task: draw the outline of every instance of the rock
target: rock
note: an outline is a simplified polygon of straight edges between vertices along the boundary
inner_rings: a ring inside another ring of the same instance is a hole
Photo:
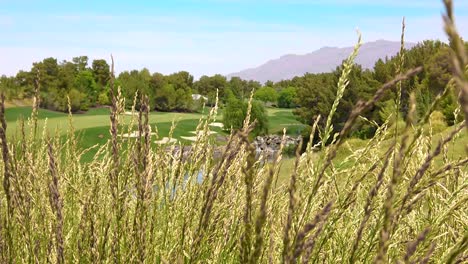
[[[283,136],[277,135],[266,135],[264,136],[257,136],[254,141],[253,144],[255,147],[257,155],[264,154],[268,159],[274,158],[276,153],[279,151]],[[290,136],[285,136],[284,146],[298,145],[300,141],[300,137],[295,138]]]

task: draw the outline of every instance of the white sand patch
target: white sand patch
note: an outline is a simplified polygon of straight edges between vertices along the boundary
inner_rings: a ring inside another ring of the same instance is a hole
[[[208,125],[210,126],[223,128],[224,126],[224,124],[219,122],[213,122]]]
[[[197,139],[197,137],[196,136],[188,137],[184,136],[181,136],[180,138],[191,141],[196,141]]]
[[[139,133],[140,135],[139,131],[134,131],[130,133],[125,133],[121,135],[117,135],[122,137],[125,138],[136,138],[140,136]],[[156,133],[152,132],[154,133],[150,133],[151,136],[156,135]]]
[[[137,115],[138,112],[126,111],[125,110],[124,115],[128,115],[132,116],[133,115]]]
[[[174,138],[173,138],[164,137],[160,140],[155,141],[156,144],[161,144],[174,143],[178,142],[178,140]]]
[[[201,131],[198,131],[198,134],[197,131],[190,131],[188,132],[196,135],[201,135],[205,132]],[[218,132],[212,131],[208,131],[208,135],[218,134],[216,133]]]

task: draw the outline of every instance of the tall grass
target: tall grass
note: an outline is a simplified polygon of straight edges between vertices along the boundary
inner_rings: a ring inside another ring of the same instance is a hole
[[[119,88],[114,87],[113,69],[110,78],[111,99],[110,130],[111,138],[104,146],[99,146],[95,158],[87,163],[80,162],[80,157],[88,151],[80,149],[74,136],[71,114],[69,135],[65,143],[45,128],[37,129],[37,107],[28,121],[20,120],[20,132],[7,138],[3,99],[0,106],[1,173],[3,177],[3,188],[0,192],[0,263],[108,263],[275,263],[279,262],[340,263],[398,262],[405,263],[460,263],[467,260],[468,232],[468,159],[446,155],[456,138],[463,132],[466,122],[454,126],[451,132],[433,146],[430,133],[426,133],[428,118],[414,120],[414,100],[404,128],[395,130],[384,123],[366,145],[352,150],[345,162],[351,166],[335,166],[334,160],[358,117],[373,106],[385,93],[421,70],[417,68],[399,72],[395,79],[383,85],[369,101],[358,102],[341,132],[333,136],[330,123],[320,134],[320,143],[313,145],[311,139],[303,155],[298,154],[288,185],[276,185],[282,160],[280,153],[272,163],[264,156],[257,157],[248,136],[256,121],[245,120],[243,129],[232,132],[220,158],[213,158],[214,145],[209,136],[209,123],[216,119],[217,107],[200,120],[197,130],[201,132],[189,153],[171,143],[154,147],[150,141],[151,131],[158,131],[148,125],[148,99],[143,95],[135,97],[134,106],[139,99],[141,107],[130,123],[124,123],[121,115],[124,104]],[[464,73],[467,61],[453,43],[454,77],[446,90],[460,87],[462,98],[467,84]],[[346,62],[338,87],[337,99],[333,105],[335,110],[348,82],[349,69],[358,51],[360,41]],[[459,39],[454,26],[450,2],[446,0],[447,14],[445,19],[450,37],[455,40]],[[140,137],[123,145],[121,134],[137,128]],[[468,103],[461,98],[461,109],[468,107]],[[441,154],[442,162],[435,163],[434,159]],[[318,128],[316,119],[311,136]],[[383,143],[391,138],[390,146]]]

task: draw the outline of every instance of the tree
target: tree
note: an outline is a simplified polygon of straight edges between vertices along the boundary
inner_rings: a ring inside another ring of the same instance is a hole
[[[191,89],[186,89],[188,90],[182,89],[177,89],[176,92],[176,105],[174,109],[171,110],[187,111],[191,109],[193,102],[192,96]]]
[[[154,94],[166,84],[167,84],[167,81],[164,75],[156,72],[151,75],[150,84],[150,88]]]
[[[391,68],[391,64],[389,63],[384,62],[382,59],[377,59],[379,60],[375,63],[373,73],[375,81],[376,80],[382,84],[383,84],[392,79],[392,74],[393,72]]]
[[[72,61],[76,68],[76,71],[79,72],[87,70],[88,63],[88,59],[89,60],[87,56],[78,56],[80,57],[76,57],[72,58]]]
[[[300,78],[296,78],[292,82],[298,87],[296,104],[300,106],[293,111],[306,124],[311,125],[319,115],[322,117],[319,126],[324,127],[337,93],[337,83],[342,71],[341,65],[333,73],[311,74],[307,74]],[[363,70],[359,65],[354,65],[348,78],[349,82],[332,119],[332,124],[335,132],[340,130],[343,126],[355,104],[360,100],[366,100],[371,97],[380,83],[373,79],[371,71]],[[372,129],[365,127],[366,132],[358,134],[363,137],[368,137],[369,133],[373,133]],[[376,113],[369,112],[364,116],[369,118]]]
[[[86,95],[86,103],[90,106],[94,106],[98,100],[98,98],[100,94],[97,88],[97,86],[93,77],[92,72],[88,70],[84,70],[84,71],[79,72],[75,78],[74,87],[77,90],[82,93]]]
[[[176,92],[173,85],[171,84],[165,84],[162,88],[156,91],[155,101],[155,105],[156,109],[163,111],[170,111],[176,108]]]
[[[214,105],[216,98],[216,94],[218,91],[218,97],[224,99],[225,91],[228,87],[228,83],[225,76],[219,75],[221,74],[217,74],[211,77],[207,76],[202,76],[198,81],[193,84],[193,87],[196,92],[205,96],[208,98],[208,105]]]
[[[24,98],[30,97],[33,95],[34,91],[34,83],[33,85],[34,80],[33,75],[31,72],[20,70],[16,75],[15,77],[17,85],[20,87],[24,94]]]
[[[69,93],[68,91],[68,95],[67,102],[69,97],[70,99],[70,107],[72,112],[75,112],[79,110],[88,110],[88,108],[86,104],[83,104],[83,100],[85,100],[86,95],[83,93],[82,93],[76,89],[72,88]],[[63,106],[59,107],[61,111],[65,111],[66,110],[62,108],[64,107],[68,108],[68,101],[66,105],[67,106]]]
[[[239,129],[243,127],[243,123],[247,115],[248,103],[236,98],[231,97],[228,102],[227,102],[223,112],[223,122],[224,126],[228,128]],[[252,105],[250,121],[256,120],[256,125],[253,131],[253,135],[265,134],[268,133],[268,118],[265,109],[261,103],[257,101],[252,101]]]
[[[293,80],[294,84],[297,88],[297,106],[299,107],[294,110],[294,114],[298,116],[303,123],[311,125],[319,114],[322,116],[321,120],[324,120],[331,108],[335,94],[337,80],[333,74],[329,73],[323,73],[321,74],[307,74],[300,78],[296,78]]]
[[[41,62],[33,63],[33,66],[31,70],[32,74],[34,74],[34,78],[36,78],[36,75],[39,74],[39,78],[42,91],[46,91],[51,90],[58,89],[59,83],[59,77],[58,79],[59,71],[59,67],[56,58],[46,58]]]
[[[268,132],[268,117],[266,111],[264,107],[260,102],[256,101],[252,101],[251,116],[251,121],[256,121],[256,124],[254,129],[253,132],[254,135],[267,134]]]
[[[110,68],[108,64],[105,60],[101,59],[97,59],[99,60],[93,60],[92,65],[92,72],[95,79],[95,81],[99,88],[101,89],[105,87],[109,78],[110,72]]]
[[[290,86],[286,88],[281,90],[278,97],[278,107],[283,108],[292,108],[296,106],[295,102],[297,99],[297,89],[294,87]]]
[[[134,70],[129,72],[125,71],[119,74],[118,79],[122,87],[123,95],[126,99],[126,107],[131,107],[133,103],[134,99],[136,93],[148,95],[150,102],[154,102],[154,91],[150,87],[150,82],[152,77],[149,71],[145,68],[140,71]],[[139,108],[140,104],[140,100],[137,100],[136,108]]]
[[[19,86],[14,77],[8,77],[4,75],[3,74],[0,78],[0,90],[5,96],[8,99],[23,98],[24,94],[21,86]]]
[[[167,83],[172,85],[172,86],[175,91],[175,106],[167,110],[190,111],[192,106],[193,101],[192,98],[193,76],[189,74],[189,73],[185,71],[174,73],[166,77]]]
[[[229,82],[229,88],[232,94],[236,97],[242,99],[246,99],[250,96],[250,92],[249,87],[247,81],[240,79],[242,78],[236,77],[232,77]],[[228,99],[230,95],[230,94],[229,95],[225,95],[221,98]],[[227,100],[224,101],[227,102]]]
[[[270,102],[271,103],[276,102],[278,98],[278,94],[276,90],[273,88],[269,86],[265,86],[255,91],[254,96],[254,98],[263,102],[266,103]]]

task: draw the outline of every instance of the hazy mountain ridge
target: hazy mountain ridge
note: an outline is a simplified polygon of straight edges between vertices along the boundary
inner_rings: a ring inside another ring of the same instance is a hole
[[[257,67],[244,70],[234,73],[228,75],[228,77],[239,77],[248,80],[255,80],[263,83],[269,80],[276,82],[285,79],[290,79],[296,76],[301,76],[308,72],[315,73],[329,72],[333,70],[342,63],[343,60],[347,58],[352,51],[354,47],[346,47],[342,48],[334,47],[324,47],[307,54],[301,55],[290,54],[282,56],[280,58],[271,60]],[[379,58],[383,59],[387,57],[389,58],[397,54],[400,49],[400,42],[383,40],[379,40],[372,42],[364,43],[361,47],[358,55],[356,59],[356,63],[361,65],[364,69],[371,69]],[[405,43],[405,48],[409,49],[415,46],[417,43]]]

